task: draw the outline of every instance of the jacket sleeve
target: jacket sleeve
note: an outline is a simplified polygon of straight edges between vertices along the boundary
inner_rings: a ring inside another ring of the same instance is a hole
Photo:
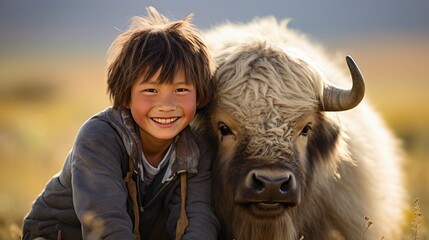
[[[214,151],[209,148],[207,144],[202,144],[202,141],[199,141],[200,149],[200,157],[198,167],[198,172],[194,175],[187,179],[186,210],[189,222],[189,224],[182,239],[204,239],[206,240],[217,239],[218,232],[220,228],[220,224],[214,213],[214,210],[212,206],[211,193],[212,186],[211,179],[211,165],[214,158]],[[175,233],[176,224],[179,216],[181,203],[180,192],[180,183],[175,190],[170,203],[170,214],[167,226],[171,235],[171,234]],[[174,235],[170,236],[170,237],[174,239]]]
[[[82,230],[84,239],[91,237],[93,239],[133,239],[132,228],[132,223],[127,211],[126,203],[128,194],[127,189],[122,177],[121,161],[127,158],[121,138],[111,126],[107,123],[98,119],[91,119],[82,127],[77,137],[75,142],[71,164],[71,172],[74,206],[78,217],[82,225]],[[102,227],[95,227],[99,219],[102,223]]]

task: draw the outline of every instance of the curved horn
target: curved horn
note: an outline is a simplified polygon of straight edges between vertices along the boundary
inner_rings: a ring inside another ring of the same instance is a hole
[[[351,89],[347,90],[338,88],[331,85],[326,84],[323,90],[323,98],[322,111],[341,111],[348,110],[353,108],[359,104],[363,98],[365,93],[365,88],[364,79],[357,65],[351,57],[347,55],[346,59],[352,78],[353,85]]]

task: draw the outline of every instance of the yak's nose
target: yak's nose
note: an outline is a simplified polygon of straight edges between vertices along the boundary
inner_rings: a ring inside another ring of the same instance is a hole
[[[255,193],[260,194],[265,192],[271,194],[279,194],[281,195],[286,194],[295,188],[296,188],[296,181],[294,175],[289,171],[280,172],[276,174],[265,174],[263,172],[253,171],[252,183],[252,187]]]
[[[240,202],[272,202],[283,203],[289,206],[294,206],[298,204],[300,200],[300,185],[294,173],[289,170],[256,169],[249,172],[246,177],[244,182],[242,182],[239,186],[236,193],[236,200]]]

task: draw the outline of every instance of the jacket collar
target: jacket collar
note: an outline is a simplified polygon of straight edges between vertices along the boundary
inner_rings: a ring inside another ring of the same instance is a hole
[[[169,181],[181,172],[188,172],[189,174],[193,174],[197,173],[197,168],[200,156],[200,152],[194,136],[190,127],[188,125],[178,136],[174,142],[175,146],[174,145],[173,159],[169,163],[168,168],[163,181]],[[129,157],[132,158],[134,164],[134,168],[137,169],[137,163],[141,163],[142,160],[141,155],[142,150],[141,148],[141,144],[136,125],[129,110],[128,109],[122,110],[117,110],[108,108],[96,116],[109,122],[114,129],[119,133]]]

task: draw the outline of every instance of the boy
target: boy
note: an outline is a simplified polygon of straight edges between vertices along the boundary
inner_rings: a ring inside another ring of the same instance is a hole
[[[145,239],[181,238],[186,239],[216,239],[219,224],[211,208],[211,180],[210,171],[213,154],[202,136],[195,136],[188,125],[196,114],[197,109],[201,109],[211,100],[214,89],[212,78],[214,64],[207,49],[191,24],[189,16],[180,21],[172,22],[149,6],[147,18],[135,17],[129,30],[118,36],[111,46],[108,67],[108,91],[114,105],[91,118],[81,127],[72,149],[66,159],[63,169],[51,179],[42,193],[35,201],[23,224],[23,240],[40,237],[52,239],[137,239],[141,237]]]

